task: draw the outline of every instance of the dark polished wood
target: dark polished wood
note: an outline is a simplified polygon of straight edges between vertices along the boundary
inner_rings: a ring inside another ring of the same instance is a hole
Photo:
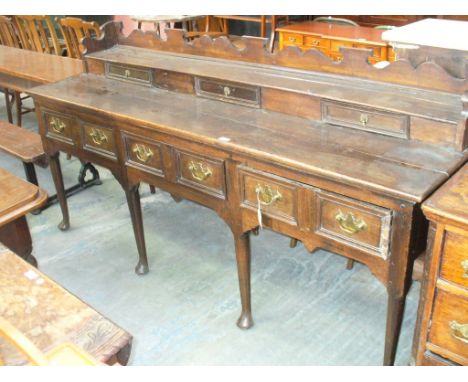
[[[97,361],[113,365],[117,360],[122,366],[128,362],[132,343],[132,336],[66,290],[37,269],[32,267],[0,244],[0,287],[2,291],[0,298],[0,315],[19,330],[38,347],[41,351],[45,352],[66,342],[71,342],[94,357]],[[6,365],[23,365],[27,363],[26,357],[19,352],[0,336],[0,356]]]
[[[26,214],[39,208],[46,202],[47,198],[46,192],[38,187],[15,176],[7,171],[0,168],[0,242],[12,250],[24,259],[36,266],[37,262],[32,253],[32,240],[28,225],[26,218]]]
[[[416,326],[413,347],[413,356],[417,365],[430,365],[449,364],[468,365],[468,211],[467,207],[468,193],[468,164],[466,164],[423,204],[422,208],[427,218],[431,221],[431,225],[418,316],[418,322]]]
[[[465,142],[466,118],[461,115],[463,108],[460,92],[467,80],[454,79],[435,64],[416,69],[407,63],[397,62],[378,72],[366,62],[362,52],[344,52],[344,62],[332,64],[330,59],[313,53],[269,53],[255,40],[244,39],[244,50],[238,50],[229,40],[204,38],[188,43],[180,32],[168,30],[168,41],[163,41],[153,33],[133,32],[128,38],[120,35],[114,24],[106,24],[104,38],[85,40],[88,73],[32,89],[45,150],[50,156],[59,150],[110,169],[126,192],[139,252],[137,271],[147,267],[138,185],[142,182],[154,185],[178,197],[198,203],[214,210],[229,226],[234,236],[242,309],[238,325],[245,329],[253,325],[250,296],[250,257],[249,234],[261,226],[300,240],[309,251],[322,248],[365,264],[388,290],[384,364],[393,365],[406,294],[410,285],[413,260],[424,249],[426,226],[421,217],[420,204],[466,160]],[[357,76],[348,76],[355,67]]]

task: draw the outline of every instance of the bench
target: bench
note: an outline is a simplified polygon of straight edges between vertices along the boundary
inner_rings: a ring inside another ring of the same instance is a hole
[[[38,185],[34,164],[44,168],[48,165],[47,157],[43,148],[41,138],[39,134],[13,124],[4,121],[0,121],[0,150],[21,160],[24,166],[27,180],[33,184]]]

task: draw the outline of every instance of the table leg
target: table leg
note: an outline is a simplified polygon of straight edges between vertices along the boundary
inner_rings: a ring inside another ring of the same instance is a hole
[[[140,201],[139,188],[139,184],[125,187],[126,196],[131,218],[138,251],[139,255],[139,260],[137,265],[135,271],[138,275],[142,275],[147,274],[149,270],[145,243],[143,222]]]
[[[57,226],[60,230],[64,231],[69,229],[70,225],[69,213],[64,186],[62,174],[59,157],[59,152],[49,156],[49,162],[52,175],[56,190],[57,196],[61,209],[63,217],[62,222]]]
[[[401,326],[405,302],[406,299],[404,295],[398,295],[397,293],[389,291],[388,294],[387,319],[386,328],[386,334],[384,358],[383,366],[393,366],[394,364],[395,358]]]
[[[1,227],[0,228],[0,242],[29,263],[37,268],[37,261],[32,254],[32,240],[28,224],[25,216],[23,216]]]
[[[251,301],[250,278],[251,267],[250,246],[250,231],[239,235],[235,234],[235,245],[240,291],[242,310],[241,314],[237,322],[238,328],[247,329],[253,326],[253,322],[251,310]]]

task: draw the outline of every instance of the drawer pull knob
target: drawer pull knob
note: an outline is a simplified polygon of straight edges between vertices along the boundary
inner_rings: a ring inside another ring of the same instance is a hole
[[[258,199],[262,205],[271,205],[277,201],[283,200],[282,199],[282,195],[278,190],[274,191],[273,190],[269,185],[262,186],[258,184],[257,185],[255,189]]]
[[[95,144],[99,146],[108,141],[108,139],[107,135],[100,130],[92,128],[89,134]]]
[[[64,131],[66,126],[64,122],[59,118],[55,117],[51,117],[49,122],[50,126],[55,133],[62,134]]]
[[[366,229],[367,229],[367,225],[364,220],[355,217],[353,213],[349,212],[345,214],[340,210],[335,218],[338,222],[341,229],[345,232],[349,234],[355,234]]]
[[[212,171],[210,167],[205,164],[201,162],[198,162],[190,161],[188,168],[190,171],[193,178],[199,181],[203,181],[210,177],[212,175]]]
[[[462,277],[466,279],[468,279],[468,259],[461,261],[462,270],[463,268],[463,273]]]
[[[296,38],[291,36],[291,37],[288,38],[289,41],[293,43],[296,42]]]
[[[451,329],[451,335],[457,339],[463,342],[468,344],[468,324],[459,324],[457,321],[453,320],[449,322],[449,325]]]
[[[223,87],[224,94],[226,97],[230,95],[231,94],[231,90],[228,86],[224,86],[224,89]]]
[[[154,154],[152,150],[144,145],[140,144],[134,144],[132,150],[136,156],[141,162],[146,163],[150,162]]]
[[[126,69],[124,73],[126,78],[129,78],[131,74],[130,70],[128,69]]]
[[[368,124],[369,120],[369,118],[367,114],[362,113],[360,116],[360,121],[364,128]]]

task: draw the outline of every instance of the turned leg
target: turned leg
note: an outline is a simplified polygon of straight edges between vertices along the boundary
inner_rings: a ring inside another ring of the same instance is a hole
[[[59,152],[49,156],[49,162],[52,175],[56,190],[56,191],[63,217],[62,222],[57,226],[60,230],[64,231],[69,229],[70,225],[69,213],[64,186],[62,174],[59,157]]]
[[[16,105],[17,121],[17,125],[20,126],[22,125],[22,106],[21,93],[17,91],[15,91],[15,97]]]
[[[235,235],[235,245],[237,265],[241,300],[242,312],[237,322],[237,326],[243,329],[247,329],[253,326],[253,322],[251,310],[250,274],[250,233],[247,232],[240,235]]]
[[[405,302],[405,296],[391,291],[389,288],[388,295],[387,320],[386,325],[386,330],[385,349],[383,366],[393,366],[395,358],[402,321]]]
[[[29,263],[37,268],[37,261],[32,254],[32,240],[28,224],[25,216],[21,217],[8,223],[0,228],[0,242]]]
[[[5,96],[5,103],[6,105],[8,122],[13,124],[12,104],[11,106],[10,94],[8,89],[6,88],[3,89]]]
[[[138,275],[142,275],[147,274],[149,270],[147,258],[142,215],[140,201],[139,188],[139,184],[130,187],[126,187],[125,191],[126,193],[127,201],[130,213],[139,256],[139,260],[137,265],[135,271]]]

